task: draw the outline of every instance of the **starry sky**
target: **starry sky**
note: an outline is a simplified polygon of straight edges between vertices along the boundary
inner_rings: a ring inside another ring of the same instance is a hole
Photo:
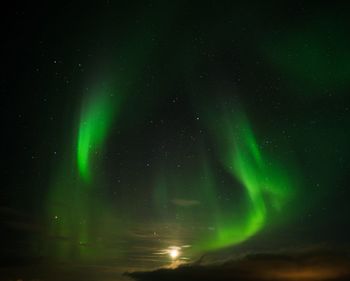
[[[107,274],[106,280],[117,280],[124,271],[142,271],[193,263],[202,257],[214,261],[247,253],[270,252],[291,248],[326,247],[333,250],[349,248],[350,223],[348,199],[349,195],[350,89],[350,28],[346,6],[297,2],[234,4],[230,1],[206,1],[200,4],[188,1],[143,1],[137,4],[111,0],[92,3],[60,1],[43,4],[12,4],[1,11],[1,69],[0,86],[1,98],[3,183],[0,193],[1,272],[10,278],[40,275],[43,280],[64,265],[72,269],[65,280],[93,269]]]

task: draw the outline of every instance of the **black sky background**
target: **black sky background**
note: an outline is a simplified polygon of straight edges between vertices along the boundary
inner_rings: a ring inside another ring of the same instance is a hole
[[[171,169],[189,169],[200,157],[201,133],[206,130],[196,118],[200,115],[192,101],[227,99],[228,104],[244,105],[252,124],[258,124],[257,133],[264,142],[283,140],[287,137],[268,133],[288,130],[288,142],[292,144],[289,153],[293,154],[303,178],[302,194],[294,204],[301,211],[290,217],[283,227],[265,229],[255,244],[264,249],[282,247],[289,243],[302,247],[309,244],[326,245],[334,248],[347,247],[350,233],[349,215],[349,150],[347,146],[349,139],[349,85],[343,88],[322,84],[309,96],[297,92],[309,89],[304,84],[290,86],[286,80],[287,74],[268,63],[257,45],[304,25],[325,19],[325,23],[333,20],[344,33],[348,32],[347,7],[330,3],[258,3],[234,4],[230,1],[181,2],[169,4],[156,1],[145,1],[135,4],[124,1],[100,1],[96,3],[53,1],[46,3],[8,3],[1,8],[0,17],[1,47],[0,59],[2,63],[0,80],[2,133],[1,153],[3,161],[0,203],[1,259],[5,261],[13,258],[16,263],[24,257],[34,260],[41,257],[40,252],[31,252],[31,239],[46,232],[45,201],[58,163],[63,160],[71,141],[70,137],[75,130],[80,103],[83,98],[85,85],[104,63],[112,57],[121,60],[122,67],[132,72],[132,63],[114,50],[121,50],[144,26],[159,37],[151,38],[156,42],[147,62],[133,81],[123,81],[135,84],[132,95],[120,118],[123,122],[112,130],[106,146],[107,154],[100,177],[105,177],[106,189],[101,192],[125,208],[135,200],[139,209],[129,211],[137,213],[143,211],[145,221],[152,220],[152,208],[145,199],[151,193],[155,167],[161,166],[165,156],[171,159],[166,162]],[[336,45],[350,46],[347,38],[340,40],[330,32],[324,31]],[[216,171],[224,181],[227,177],[217,164]],[[161,26],[162,18],[171,18],[169,26]],[[330,58],[339,49],[330,47]],[[339,66],[344,67],[350,61],[340,61]],[[136,187],[145,183],[145,187],[140,192]],[[116,199],[111,198],[116,191],[121,196]],[[181,163],[183,154],[189,162]],[[142,44],[135,44],[136,48],[143,48]],[[138,195],[133,197],[133,188]],[[128,184],[119,186],[120,181]],[[164,12],[162,16],[151,18]]]

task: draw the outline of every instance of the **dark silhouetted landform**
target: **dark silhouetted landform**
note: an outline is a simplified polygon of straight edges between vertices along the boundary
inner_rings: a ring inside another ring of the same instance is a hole
[[[350,260],[348,255],[335,253],[305,253],[301,254],[262,254],[250,255],[238,260],[230,260],[219,264],[203,265],[194,264],[181,266],[175,269],[160,269],[148,272],[138,272],[126,273],[127,276],[139,281],[178,281],[183,280],[200,281],[211,280],[224,281],[245,280],[249,281],[266,280],[295,280],[299,281],[308,280],[330,280],[334,281],[339,280],[350,280]]]

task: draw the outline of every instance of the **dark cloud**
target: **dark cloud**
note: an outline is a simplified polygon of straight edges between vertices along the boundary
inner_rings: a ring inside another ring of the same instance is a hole
[[[293,254],[289,253],[283,254],[261,254],[249,255],[243,258],[214,264],[201,265],[197,263],[189,265],[183,265],[175,269],[159,269],[154,271],[125,273],[128,276],[139,281],[146,281],[150,280],[155,281],[159,280],[166,281],[189,280],[194,281],[199,280],[203,281],[208,280],[220,280],[218,281],[235,280],[296,280],[300,281],[305,280],[350,280],[350,259],[348,255],[328,252],[313,252],[311,253],[303,253]]]
[[[24,212],[13,208],[9,208],[4,206],[0,206],[0,227],[2,227],[12,229],[19,231],[34,232],[42,232],[44,231],[44,227],[33,217]]]
[[[51,264],[46,262],[32,262],[30,263],[26,262],[21,265],[13,266],[8,266],[0,265],[0,280],[20,280],[27,281],[25,280],[35,281],[87,281],[130,281],[130,277],[122,276],[121,272],[113,266],[91,265],[87,265],[68,263],[55,263]]]
[[[196,200],[186,199],[178,198],[176,198],[172,200],[172,203],[178,206],[183,207],[191,207],[196,206],[200,204],[200,201]]]

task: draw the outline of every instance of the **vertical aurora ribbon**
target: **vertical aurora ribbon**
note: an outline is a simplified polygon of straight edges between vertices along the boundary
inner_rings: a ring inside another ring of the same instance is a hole
[[[104,142],[118,107],[118,102],[114,101],[115,97],[105,89],[92,96],[83,104],[80,123],[79,126],[77,144],[77,164],[80,177],[86,182],[91,182],[91,172],[92,158],[94,154],[98,154],[98,150]]]
[[[67,156],[58,169],[50,191],[47,205],[50,225],[50,236],[64,238],[48,242],[47,248],[52,256],[63,260],[76,259],[95,259],[104,254],[101,243],[108,240],[111,232],[115,233],[119,226],[117,218],[112,217],[113,208],[103,204],[103,197],[95,193],[96,184],[93,175],[98,175],[98,166],[94,165],[102,153],[103,146],[118,111],[120,99],[114,88],[107,88],[103,83],[98,88],[94,88],[83,101],[78,127],[78,131],[75,135],[74,146],[67,151]],[[105,221],[109,221],[107,230]]]
[[[274,212],[279,212],[293,193],[292,181],[282,165],[262,151],[245,116],[241,113],[231,118],[226,116],[218,123],[213,128],[215,145],[218,149],[223,168],[234,178],[241,184],[247,197],[240,209],[235,205],[223,208],[216,217],[216,234],[203,239],[195,246],[199,250],[213,250],[240,243],[246,240],[254,235],[264,227],[270,215]],[[216,186],[212,186],[213,192]],[[231,188],[237,188],[236,185]],[[214,198],[211,200],[218,200]]]

